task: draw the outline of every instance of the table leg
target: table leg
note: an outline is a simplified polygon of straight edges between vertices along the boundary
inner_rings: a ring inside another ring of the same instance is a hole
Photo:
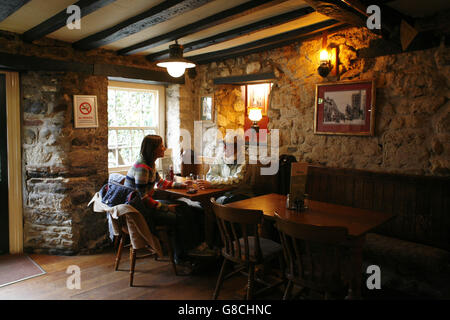
[[[365,240],[365,235],[352,241],[350,250],[351,256],[351,266],[352,274],[350,282],[350,287],[349,292],[348,299],[357,300],[361,299],[362,274],[363,252],[363,248]]]
[[[214,214],[212,210],[212,207],[209,200],[204,200],[206,201],[201,201],[201,204],[204,210],[205,222],[205,241],[207,244],[209,248],[214,248],[216,237],[214,230],[215,230],[216,223],[216,219]]]

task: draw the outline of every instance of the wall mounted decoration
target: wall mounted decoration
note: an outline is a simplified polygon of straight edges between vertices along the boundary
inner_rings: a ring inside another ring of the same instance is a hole
[[[214,99],[213,95],[205,95],[200,97],[200,120],[213,123],[214,121]]]
[[[374,134],[375,108],[375,89],[373,80],[364,81],[345,81],[341,82],[317,84],[316,91],[314,130],[314,134],[353,135],[365,135],[370,136]]]
[[[247,85],[247,109],[254,108],[261,108],[263,116],[267,116],[269,95],[271,89],[272,83],[262,83],[260,84],[251,84]]]
[[[98,127],[97,99],[97,96],[85,95],[74,95],[74,128],[94,128]]]

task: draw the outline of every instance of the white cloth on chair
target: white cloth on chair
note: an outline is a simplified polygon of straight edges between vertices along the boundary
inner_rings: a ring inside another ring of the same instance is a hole
[[[125,215],[127,223],[127,226],[130,237],[131,243],[134,249],[140,249],[149,246],[155,250],[159,256],[163,256],[163,254],[159,239],[151,233],[146,221],[142,214],[132,206],[127,204],[121,204],[111,207],[103,203],[99,193],[97,192],[88,204],[89,207],[93,203],[93,212],[106,212],[111,218],[111,228],[114,235],[119,235],[120,231],[117,223],[116,222],[120,216]]]

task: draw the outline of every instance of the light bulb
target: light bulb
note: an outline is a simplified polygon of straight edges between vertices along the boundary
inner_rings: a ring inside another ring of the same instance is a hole
[[[322,49],[324,50],[321,50],[320,55],[320,60],[321,64],[323,62],[328,62],[329,60],[329,55],[327,50],[326,49]]]
[[[250,107],[248,116],[251,121],[256,121],[256,122],[262,119],[262,112],[260,108],[251,108]]]
[[[167,72],[173,77],[179,77],[183,75],[185,71],[186,68],[191,68],[195,67],[195,64],[189,62],[179,61],[168,61],[164,62],[165,61],[157,63],[157,66],[167,68]]]
[[[183,75],[185,71],[185,63],[181,62],[182,63],[172,62],[167,68],[168,73],[173,77],[179,77]]]

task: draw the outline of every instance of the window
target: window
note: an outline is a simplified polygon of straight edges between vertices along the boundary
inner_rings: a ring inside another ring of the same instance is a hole
[[[123,82],[110,81],[108,87],[108,166],[110,172],[115,172],[126,171],[135,161],[139,155],[141,142],[144,136],[148,134],[157,134],[164,137],[164,109],[164,87],[152,85]]]

